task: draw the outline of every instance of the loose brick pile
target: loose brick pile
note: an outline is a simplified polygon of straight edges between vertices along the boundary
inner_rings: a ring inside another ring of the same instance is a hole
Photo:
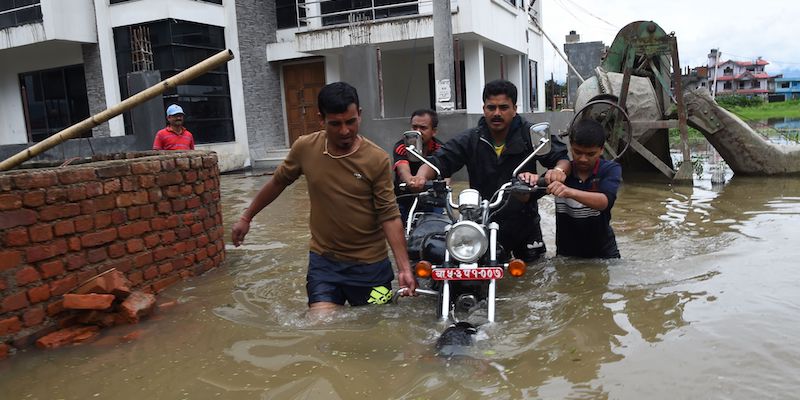
[[[132,287],[146,293],[156,293],[183,278],[200,274],[220,265],[224,259],[224,249],[217,160],[216,153],[203,151],[182,152],[149,152],[118,154],[96,162],[59,168],[11,171],[0,174],[0,360],[14,347],[26,347],[41,337],[74,322],[75,311],[64,310],[64,296],[89,279],[112,268],[125,274]]]

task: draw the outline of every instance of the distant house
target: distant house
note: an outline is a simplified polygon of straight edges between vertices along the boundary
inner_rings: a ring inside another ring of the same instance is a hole
[[[765,98],[770,91],[769,84],[770,79],[774,79],[776,76],[770,76],[763,68],[770,63],[760,57],[752,61],[737,61],[731,60],[723,61],[719,61],[718,49],[712,49],[709,55],[708,88],[711,92],[717,95],[732,95],[757,96]]]
[[[800,77],[790,78],[775,78],[775,87],[774,92],[776,96],[782,95],[784,100],[795,100],[800,99]]]

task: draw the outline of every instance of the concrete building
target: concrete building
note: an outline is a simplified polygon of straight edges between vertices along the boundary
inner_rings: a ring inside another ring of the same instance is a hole
[[[570,34],[566,36],[564,47],[565,54],[570,62],[575,68],[584,80],[595,75],[595,70],[601,63],[607,49],[602,41],[584,42],[580,42],[580,35],[574,31],[570,31]],[[567,83],[567,103],[570,108],[574,107],[575,101],[576,91],[582,82],[571,68],[568,68]]]
[[[392,142],[399,133],[382,133],[383,121],[397,127],[413,110],[434,104],[432,1],[382,0],[367,1],[261,0],[0,0],[0,146],[1,159],[70,125],[119,102],[143,87],[135,78],[142,42],[152,49],[152,68],[164,79],[223,49],[231,49],[237,58],[220,69],[166,94],[148,118],[163,125],[163,109],[172,102],[182,105],[187,113],[187,126],[194,134],[199,148],[218,152],[221,170],[231,170],[262,162],[268,164],[281,160],[296,137],[318,129],[316,94],[324,84],[344,79],[358,88],[366,127],[382,132],[373,137],[381,146]],[[542,68],[543,40],[529,18],[541,18],[541,1],[529,8],[523,0],[451,0],[456,76],[456,111],[442,119],[458,127],[470,125],[481,112],[483,84],[500,77],[514,82],[519,88],[519,113],[544,110]],[[142,128],[136,113],[118,117],[86,134],[86,139],[73,141],[49,152],[54,159],[89,153],[150,148],[154,131]]]
[[[721,61],[718,49],[711,49],[708,58],[708,86],[710,91],[716,95],[733,95],[756,96],[765,98],[770,91],[769,83],[774,77],[765,72],[764,67],[770,63],[761,58],[751,61],[737,61],[731,60]]]
[[[800,99],[800,78],[781,77],[775,79],[775,87],[774,91],[775,95],[782,95],[784,100],[796,100]]]

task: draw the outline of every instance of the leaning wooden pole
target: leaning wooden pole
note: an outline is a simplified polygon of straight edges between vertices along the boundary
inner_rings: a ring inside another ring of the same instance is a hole
[[[235,58],[231,50],[224,50],[185,70],[180,73],[126,99],[118,104],[69,127],[38,143],[0,162],[0,171],[5,171],[11,169],[28,160],[50,149],[67,140],[78,136],[82,133],[95,127],[117,116],[150,99],[160,95],[168,89],[178,86],[194,79],[201,75],[222,65]]]

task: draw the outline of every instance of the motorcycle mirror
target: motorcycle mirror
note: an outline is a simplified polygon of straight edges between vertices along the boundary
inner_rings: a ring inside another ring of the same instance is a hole
[[[420,132],[416,131],[406,131],[403,135],[404,146],[408,149],[416,150],[416,152],[408,152],[408,156],[411,161],[417,162],[421,161],[414,153],[423,151],[423,142],[422,137]]]
[[[543,122],[535,124],[530,127],[529,132],[531,143],[534,147],[540,146],[543,142],[547,144],[538,149],[536,155],[546,154],[551,151],[550,137],[551,139],[550,130],[550,122]]]

